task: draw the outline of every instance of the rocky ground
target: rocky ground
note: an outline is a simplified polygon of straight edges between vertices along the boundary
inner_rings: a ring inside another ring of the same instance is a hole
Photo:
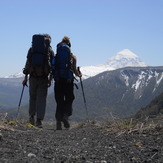
[[[138,163],[163,163],[163,118],[161,117],[154,120],[148,118],[141,121],[134,122],[132,119],[128,120],[114,120],[111,122],[94,122],[96,121],[77,123],[71,123],[71,127],[69,130],[65,129],[61,131],[55,131],[55,123],[43,123],[43,129],[39,129],[25,123],[21,121],[16,121],[0,122],[0,163],[70,163],[131,163],[129,162]]]

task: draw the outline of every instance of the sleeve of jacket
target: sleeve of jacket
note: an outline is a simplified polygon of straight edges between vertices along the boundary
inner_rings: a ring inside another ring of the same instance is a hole
[[[52,48],[50,46],[50,75],[52,75],[53,70],[52,65],[52,61],[54,57],[54,52]]]
[[[30,50],[32,50],[31,47],[28,51],[26,62],[25,66],[23,70],[23,73],[26,75],[28,75],[30,71],[30,60],[32,51]]]

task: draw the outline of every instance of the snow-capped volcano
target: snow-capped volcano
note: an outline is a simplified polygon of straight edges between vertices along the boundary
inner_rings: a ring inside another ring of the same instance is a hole
[[[139,57],[135,54],[129,50],[128,49],[124,49],[116,54],[115,56],[111,57],[108,61],[103,64],[102,64],[95,66],[89,66],[81,67],[81,71],[83,75],[83,78],[86,79],[86,78],[94,76],[105,71],[115,70],[120,68],[127,67],[147,67],[148,65],[141,61]]]
[[[127,49],[125,49],[121,51],[116,54],[116,55],[109,59],[107,63],[106,64],[115,69],[121,68],[124,67],[146,67],[147,65],[143,62],[142,62],[138,56],[129,50]]]

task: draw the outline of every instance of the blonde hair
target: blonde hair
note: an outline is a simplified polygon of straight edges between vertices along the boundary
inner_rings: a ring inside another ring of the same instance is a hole
[[[70,38],[66,36],[64,36],[62,40],[62,42],[67,42],[65,43],[70,42],[69,39],[70,41]]]

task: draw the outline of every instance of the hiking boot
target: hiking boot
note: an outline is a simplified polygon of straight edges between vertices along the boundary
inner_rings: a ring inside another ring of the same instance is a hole
[[[65,128],[70,128],[70,125],[68,120],[68,116],[64,116],[62,120],[63,123]]]
[[[56,130],[62,130],[62,126],[61,121],[57,121],[56,126]]]
[[[37,119],[36,123],[36,127],[41,128],[42,128],[42,123],[40,119]]]
[[[29,123],[33,125],[35,125],[35,121],[34,116],[31,116],[29,119]]]

